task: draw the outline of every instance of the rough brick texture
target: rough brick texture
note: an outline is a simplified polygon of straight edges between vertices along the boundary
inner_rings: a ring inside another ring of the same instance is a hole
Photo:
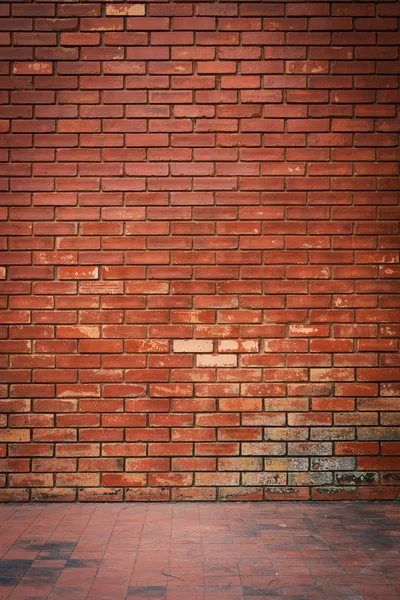
[[[0,13],[1,268],[0,500],[159,500],[396,499],[400,490],[400,408],[398,337],[399,330],[398,139],[398,35],[399,2],[174,2],[168,0],[135,4],[103,2],[1,2]]]

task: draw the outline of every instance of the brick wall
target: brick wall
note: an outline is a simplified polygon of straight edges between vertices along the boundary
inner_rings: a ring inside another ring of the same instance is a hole
[[[398,24],[399,2],[174,2],[166,0],[134,4],[103,2],[17,2],[0,4],[0,103],[1,269],[0,500],[166,500],[395,499],[399,493],[399,360],[397,343],[399,312],[398,159]]]

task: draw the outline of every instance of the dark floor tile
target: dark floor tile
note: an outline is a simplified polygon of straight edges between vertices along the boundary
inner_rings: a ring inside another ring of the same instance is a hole
[[[30,567],[33,561],[25,559],[5,559],[0,561],[0,586],[9,586],[16,585],[22,577]]]

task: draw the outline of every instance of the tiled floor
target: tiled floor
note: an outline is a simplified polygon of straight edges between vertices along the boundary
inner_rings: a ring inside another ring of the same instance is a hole
[[[70,600],[251,600],[270,599],[381,600],[400,599],[400,503],[332,503],[163,504],[106,504],[0,505],[0,599],[21,600],[51,599]]]

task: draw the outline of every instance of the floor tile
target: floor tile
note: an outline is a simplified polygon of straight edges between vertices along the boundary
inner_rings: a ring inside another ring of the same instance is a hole
[[[280,503],[206,504],[86,504],[41,505],[0,505],[0,600],[258,600],[262,599],[305,600],[400,600],[400,505],[392,503],[316,503],[294,504]]]

